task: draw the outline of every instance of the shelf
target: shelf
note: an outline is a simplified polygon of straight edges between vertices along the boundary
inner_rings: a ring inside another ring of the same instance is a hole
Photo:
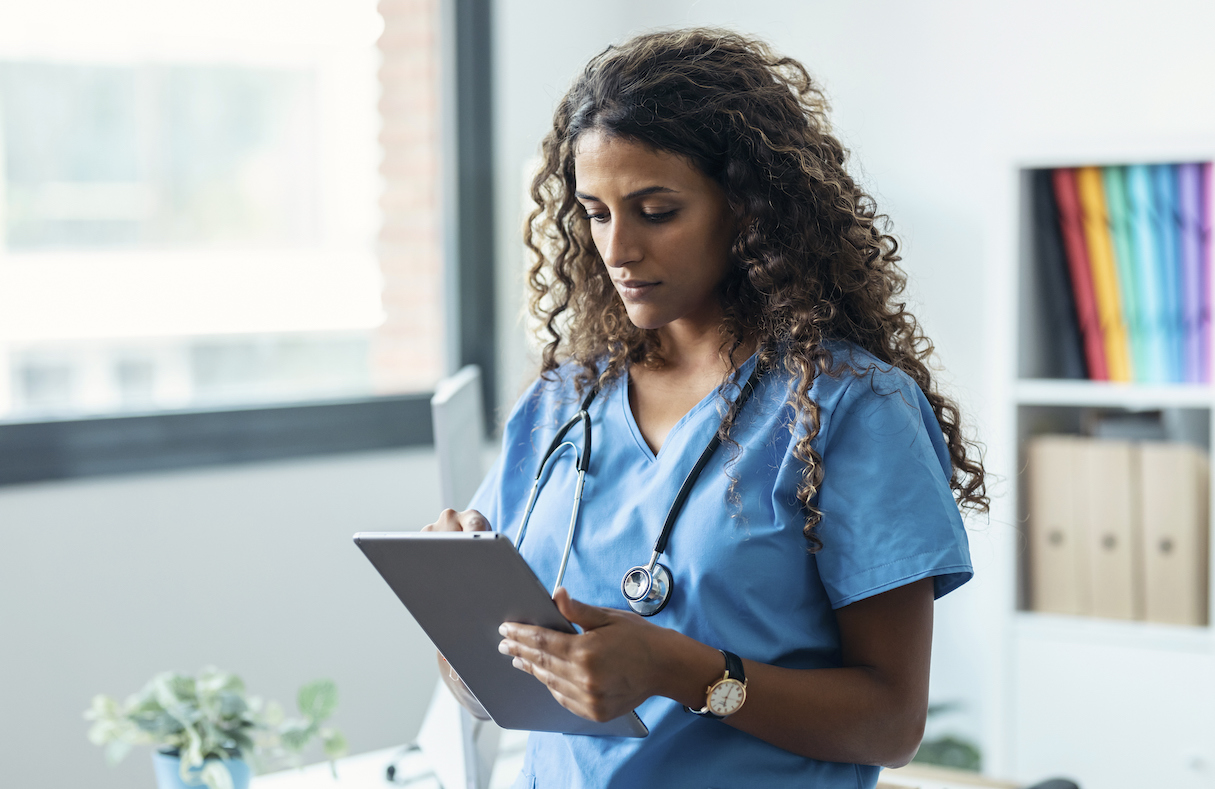
[[[1015,384],[1015,397],[1018,405],[1031,405],[1122,408],[1132,410],[1151,410],[1167,408],[1211,408],[1215,403],[1215,389],[1208,385],[1178,384],[1150,385],[1077,380],[1023,379]]]
[[[1215,638],[1210,627],[1170,625],[1147,622],[1104,619],[1021,611],[1016,614],[1014,623],[1018,637],[1031,640],[1121,647],[1176,652],[1185,652],[1209,654],[1215,651]]]

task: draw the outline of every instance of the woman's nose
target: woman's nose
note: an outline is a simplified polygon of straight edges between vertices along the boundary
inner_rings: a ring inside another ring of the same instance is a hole
[[[627,226],[627,222],[612,221],[601,230],[600,238],[602,242],[599,247],[600,254],[605,264],[610,267],[617,268],[639,261],[642,255],[636,234]]]

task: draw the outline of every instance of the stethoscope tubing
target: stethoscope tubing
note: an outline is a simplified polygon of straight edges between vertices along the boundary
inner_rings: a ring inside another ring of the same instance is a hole
[[[583,493],[585,476],[589,467],[592,436],[590,415],[587,410],[598,391],[598,386],[593,386],[584,398],[577,413],[560,428],[542,458],[531,489],[522,522],[514,544],[516,551],[520,549],[542,482],[542,478],[551,458],[558,454],[565,446],[575,450],[577,475],[574,502],[571,513],[570,523],[559,569],[551,594],[555,595],[556,591],[561,585],[572,549],[574,533]],[[583,450],[579,451],[574,442],[565,440],[566,435],[580,421],[583,428]]]
[[[714,434],[683,481],[668,512],[647,565],[630,568],[622,582],[622,592],[633,609],[647,616],[655,615],[666,605],[671,589],[670,572],[658,562],[666,548],[674,525],[695,483],[721,442],[720,429]],[[599,389],[595,385],[585,396],[577,413],[559,429],[542,458],[529,494],[522,522],[514,543],[516,550],[520,549],[549,462],[567,447],[575,451],[577,474],[574,501],[561,561],[552,594],[561,586],[571,553],[591,452],[591,420],[588,409]],[[739,413],[752,394],[760,376],[760,368],[758,364],[743,385],[733,407]],[[625,582],[639,570],[645,580],[636,597],[625,590]],[[583,448],[580,452],[574,442],[565,438],[570,430],[581,421],[583,429]],[[663,581],[659,600],[648,601],[655,584],[655,572],[662,570]]]

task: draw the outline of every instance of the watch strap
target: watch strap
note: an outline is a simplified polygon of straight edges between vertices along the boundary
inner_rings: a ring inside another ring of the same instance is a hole
[[[746,683],[742,660],[734,653],[724,650],[718,650],[721,651],[725,659],[727,678],[734,679],[742,683]]]
[[[725,675],[722,679],[732,679],[745,684],[746,680],[741,659],[734,653],[719,649],[725,660]],[[725,717],[714,713],[708,708],[706,696],[706,704],[702,709],[697,710],[684,705],[684,709],[689,713],[703,717],[720,720]],[[717,680],[708,687],[712,688],[717,682],[723,680]]]

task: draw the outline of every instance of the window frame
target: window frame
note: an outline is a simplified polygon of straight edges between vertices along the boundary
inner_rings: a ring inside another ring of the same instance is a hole
[[[432,446],[431,391],[412,394],[224,408],[0,423],[0,487],[38,482],[216,466],[374,450]],[[443,241],[445,327],[447,334],[445,353],[449,374],[467,363],[480,365],[486,416],[494,413],[496,392],[492,98],[492,21],[490,0],[438,0],[440,72],[443,80],[440,139]]]

